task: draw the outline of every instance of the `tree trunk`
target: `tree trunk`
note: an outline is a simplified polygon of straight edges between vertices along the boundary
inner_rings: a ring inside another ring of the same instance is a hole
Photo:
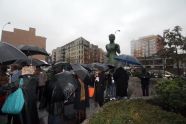
[[[178,58],[177,60],[176,58],[177,70],[178,75],[180,75],[180,71],[179,62]]]
[[[177,70],[177,74],[180,75],[180,71],[179,62],[180,59],[176,48],[176,58]],[[177,49],[177,46],[176,47]]]
[[[165,76],[166,64],[166,58],[164,58],[163,61],[163,72]]]

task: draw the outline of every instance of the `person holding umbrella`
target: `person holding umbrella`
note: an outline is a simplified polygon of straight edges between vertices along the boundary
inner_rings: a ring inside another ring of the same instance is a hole
[[[72,103],[74,102],[73,97],[78,87],[78,81],[74,74],[72,72],[68,71],[66,71],[59,73],[56,74],[53,68],[52,68],[49,73],[49,77],[45,87],[46,89],[44,95],[45,100],[43,99],[44,100],[40,103],[44,106],[41,107],[44,108],[46,107],[49,114],[48,119],[48,124],[59,124],[66,123],[66,121],[70,122],[68,120],[64,119],[64,115],[70,115],[72,118],[75,112],[70,110],[74,110],[74,104],[70,104],[72,99]],[[65,109],[64,106],[64,102],[65,104],[69,101],[70,102],[68,107],[71,109]]]
[[[37,90],[39,98],[39,100],[40,102],[43,95],[45,85],[47,80],[47,76],[46,72],[42,70],[40,66],[36,66],[36,68],[34,74],[38,79],[38,85]]]
[[[71,64],[73,70],[76,75],[76,76],[78,80],[79,81],[77,90],[76,91],[76,96],[74,104],[75,108],[77,111],[77,122],[79,123],[83,122],[86,118],[86,107],[89,107],[89,98],[88,85],[91,84],[91,77],[89,73],[82,65],[78,64]]]
[[[89,98],[88,89],[88,85],[84,83],[82,79],[78,77],[77,77],[79,82],[79,86],[76,91],[76,95],[75,98],[76,96],[74,103],[74,107],[77,111],[77,123],[82,123],[86,118],[86,107],[89,107]]]
[[[106,83],[106,77],[104,72],[102,71],[98,71],[100,72],[96,73],[95,84],[95,100],[99,105],[100,107],[103,106],[104,102],[104,92],[106,85],[105,87]]]

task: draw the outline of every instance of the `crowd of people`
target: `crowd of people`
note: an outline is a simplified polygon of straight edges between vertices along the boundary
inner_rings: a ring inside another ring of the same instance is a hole
[[[1,116],[7,116],[7,124],[40,124],[41,120],[39,117],[38,111],[47,110],[48,114],[48,124],[78,124],[83,122],[86,118],[86,108],[89,107],[90,99],[93,99],[101,108],[105,102],[105,99],[113,100],[124,99],[128,99],[128,86],[129,76],[126,70],[122,66],[113,68],[106,72],[101,70],[95,70],[90,72],[90,82],[85,82],[77,75],[71,70],[66,70],[62,69],[57,71],[57,72],[52,69],[47,72],[43,70],[40,66],[32,67],[34,66],[27,66],[23,64],[13,64],[9,66],[4,65],[0,65],[0,108],[1,108],[8,95],[15,91],[16,88],[18,88],[18,83],[22,78],[24,83],[22,87],[25,101],[24,106],[20,114],[8,114],[1,112],[0,113]],[[62,98],[57,100],[56,97],[64,97],[61,91],[57,90],[58,89],[58,85],[56,81],[55,75],[61,73],[65,73],[68,72],[73,75],[74,78],[77,82],[77,87],[73,93],[71,93],[69,99]],[[141,84],[143,96],[149,96],[149,89],[148,91],[150,77],[149,73],[143,68],[141,75],[138,76],[141,80]]]

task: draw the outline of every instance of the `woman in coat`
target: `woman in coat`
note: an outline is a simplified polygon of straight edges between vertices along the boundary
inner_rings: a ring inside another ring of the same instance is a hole
[[[127,97],[128,95],[127,91],[128,87],[128,83],[129,77],[127,73],[127,71],[125,71],[123,67],[118,67],[120,68],[117,68],[113,75],[114,81],[115,81],[116,89],[116,97],[122,98],[123,97]]]
[[[104,73],[105,72],[99,72],[98,75],[95,76],[97,76],[95,82],[95,101],[99,103],[98,104],[101,106],[99,107],[103,106],[104,102],[104,93],[106,86],[105,87],[106,83],[106,77]]]

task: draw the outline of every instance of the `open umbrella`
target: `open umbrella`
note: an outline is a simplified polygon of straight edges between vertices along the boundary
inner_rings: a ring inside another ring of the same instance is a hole
[[[29,45],[21,45],[17,47],[19,49],[23,52],[28,56],[35,55],[47,55],[48,56],[49,55],[45,49],[41,48],[37,47],[39,46]]]
[[[53,69],[55,73],[59,73],[64,70],[68,71],[72,70],[72,68],[70,64],[71,63],[63,62],[58,62],[53,65],[54,66],[49,67],[48,71],[51,71]]]
[[[139,62],[139,60],[132,56],[123,54],[121,55],[120,55],[114,58],[115,59],[118,61],[129,64],[140,65],[142,64]]]
[[[71,64],[73,70],[84,83],[89,84],[91,83],[91,77],[89,73],[84,67],[79,64]]]
[[[48,86],[47,89],[48,89],[47,91],[49,94],[49,96],[51,100],[51,102],[61,101],[66,99],[66,100],[74,93],[78,86],[78,81],[75,77],[72,72],[68,71],[64,71],[64,72],[56,74],[55,76],[55,80],[50,81]]]
[[[40,66],[49,66],[49,64],[44,62],[45,61],[40,61],[42,60],[27,58],[29,59],[20,59],[15,61],[14,64],[18,64],[22,65],[20,64],[25,63],[27,65]]]
[[[19,59],[27,59],[27,56],[22,52],[21,51],[10,44],[2,42],[0,42],[0,64],[10,64]]]
[[[81,66],[82,66],[87,70],[90,72],[94,70],[92,66],[90,65],[92,64],[81,64]]]
[[[111,64],[105,64],[107,65],[109,69],[114,69],[115,67],[115,65]]]
[[[110,68],[105,64],[99,63],[93,63],[91,64],[93,68],[95,68],[101,71],[106,71]]]

